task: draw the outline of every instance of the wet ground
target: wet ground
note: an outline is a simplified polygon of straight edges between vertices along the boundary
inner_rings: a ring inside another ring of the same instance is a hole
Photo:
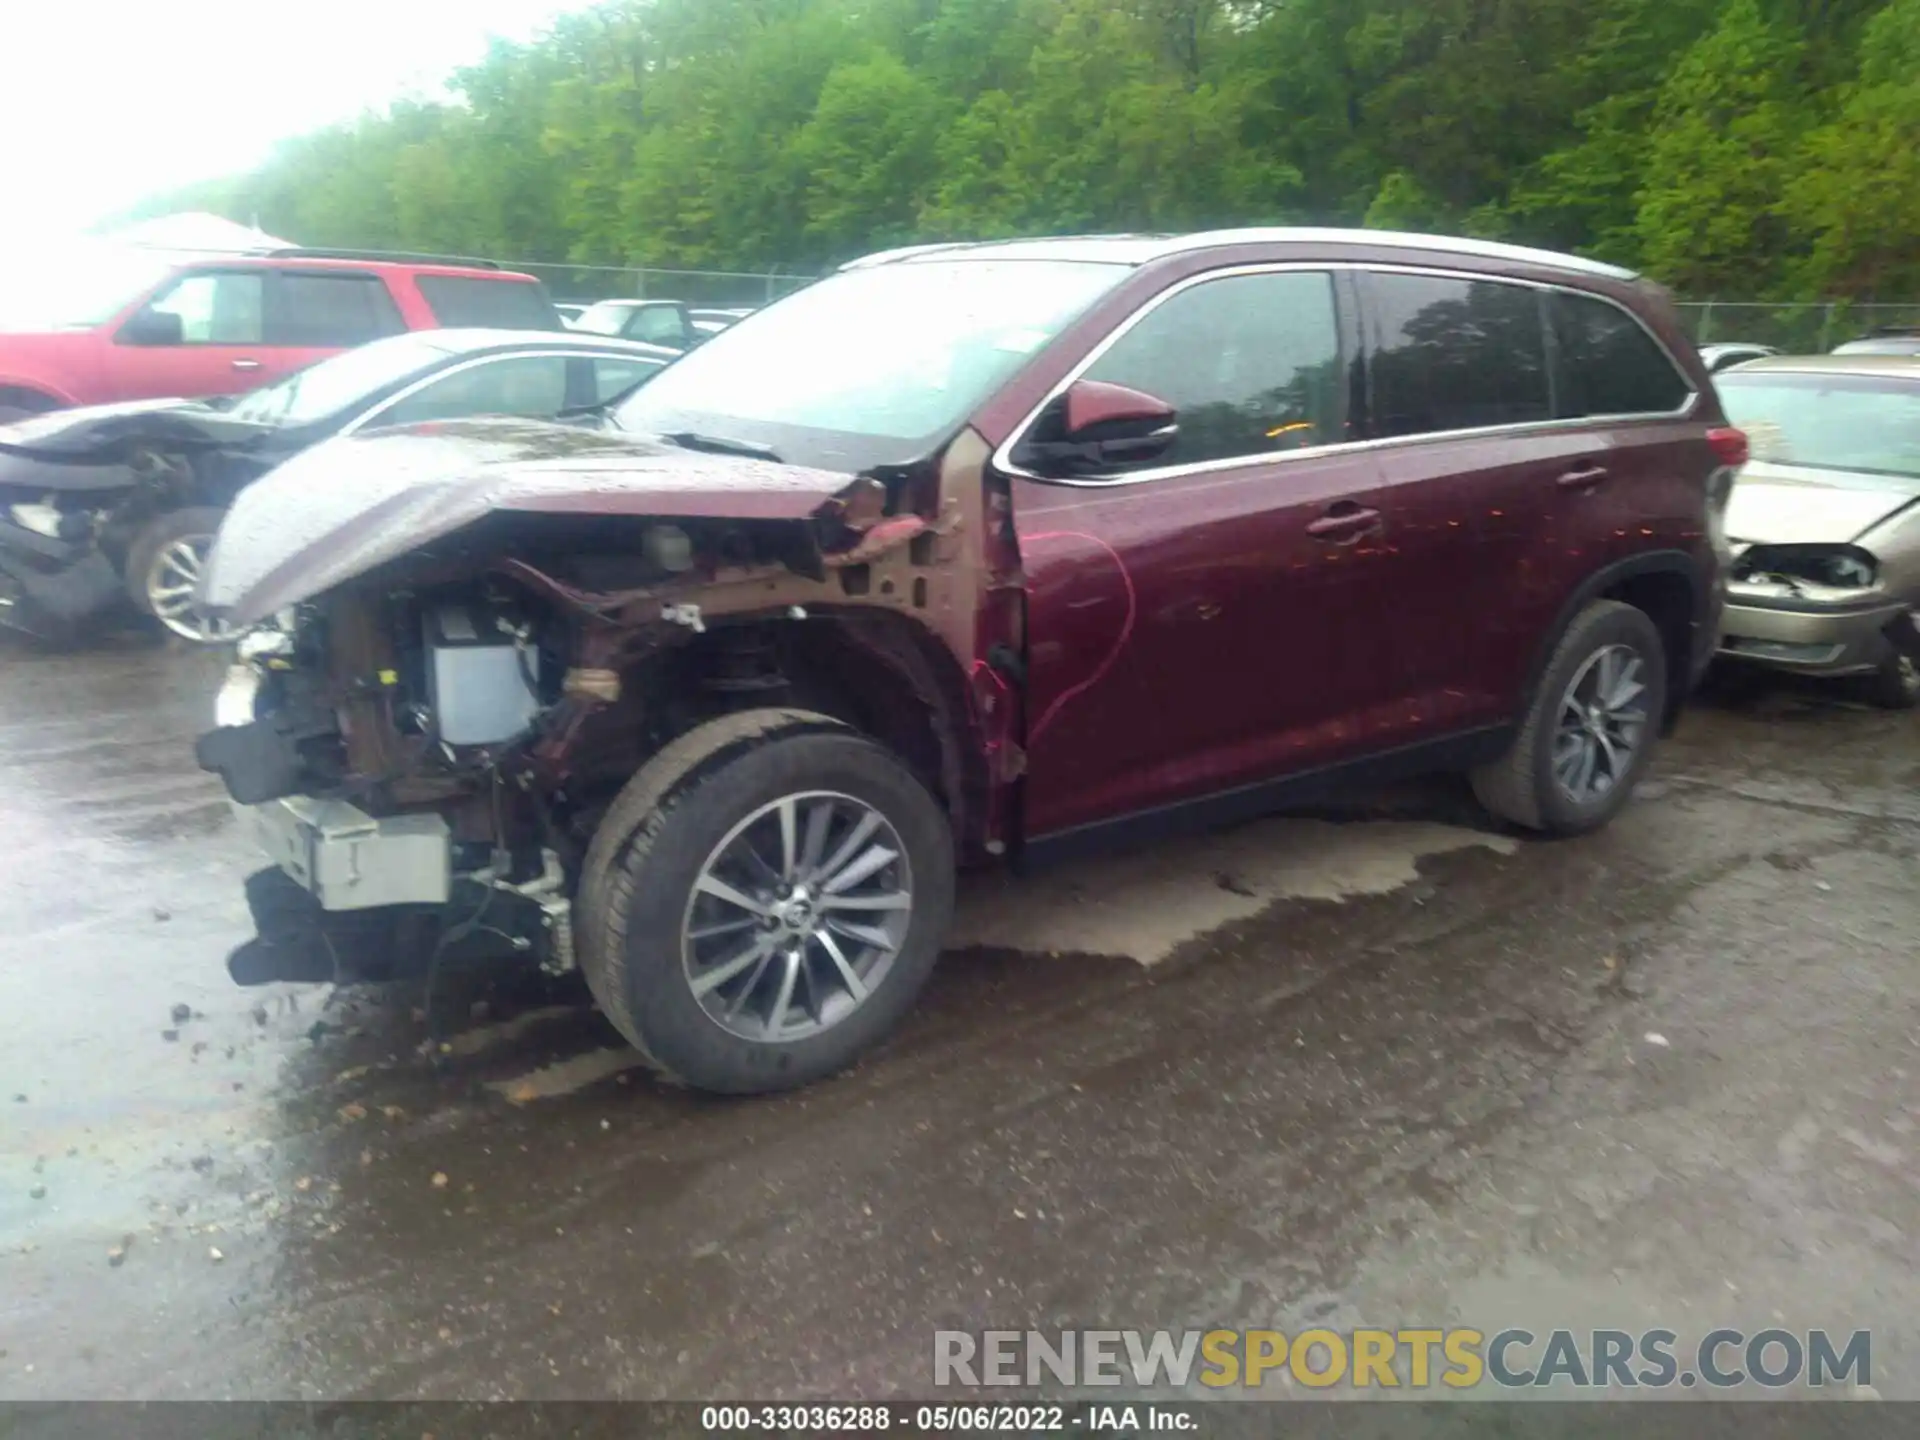
[[[1920,930],[1920,733],[1913,718],[1853,708],[1834,692],[1770,689],[1697,710],[1621,822],[1598,838],[1554,845],[1489,835],[1450,784],[1010,885],[974,884],[952,953],[907,1031],[848,1077],[776,1100],[724,1103],[657,1088],[576,996],[457,977],[435,995],[431,1042],[419,991],[236,990],[222,963],[245,929],[238,880],[256,861],[187,748],[207,714],[212,662],[138,643],[58,657],[0,643],[0,1397],[833,1397],[928,1394],[935,1328],[1385,1325],[1872,1328],[1877,1390],[1920,1398],[1920,1022],[1914,937]]]

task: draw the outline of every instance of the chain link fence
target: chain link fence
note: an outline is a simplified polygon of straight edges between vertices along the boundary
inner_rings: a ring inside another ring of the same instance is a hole
[[[1743,342],[1769,345],[1793,354],[1825,354],[1840,344],[1881,328],[1900,326],[1920,326],[1920,305],[1868,304],[1845,302],[1768,303],[1704,301],[1679,304],[1682,318],[1696,344]]]
[[[534,275],[544,282],[556,302],[588,303],[604,299],[673,299],[698,307],[723,308],[760,307],[809,284],[817,277],[807,274],[674,269],[657,267],[614,267],[502,261],[504,268]]]

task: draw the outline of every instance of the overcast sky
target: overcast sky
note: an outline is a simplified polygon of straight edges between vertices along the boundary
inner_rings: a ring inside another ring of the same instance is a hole
[[[483,55],[489,35],[526,40],[564,11],[582,8],[589,0],[261,0],[0,0],[0,134],[8,137],[0,227],[13,240],[72,232],[160,190],[246,169],[264,157],[274,142],[406,95],[435,93],[452,70]]]

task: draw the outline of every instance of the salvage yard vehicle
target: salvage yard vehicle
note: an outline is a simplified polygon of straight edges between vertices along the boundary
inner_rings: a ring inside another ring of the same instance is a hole
[[[708,332],[698,323],[694,312],[682,302],[675,300],[609,299],[594,303],[572,322],[572,328],[586,332],[618,337],[685,350],[702,341]]]
[[[247,882],[259,934],[228,962],[239,981],[429,970],[486,943],[585,980],[609,1018],[660,1072],[715,1092],[796,1086],[842,1068],[895,1027],[931,970],[948,926],[957,864],[1020,863],[1257,816],[1344,785],[1430,770],[1466,770],[1492,813],[1531,831],[1574,836],[1613,818],[1714,650],[1722,587],[1719,519],[1744,449],[1663,292],[1621,269],[1497,244],[1385,233],[1279,229],[921,247],[860,261],[711,338],[612,409],[619,433],[494,420],[354,436],[312,449],[242,495],[215,546],[204,599],[245,635],[198,760],[220,774],[275,864]]]
[[[547,418],[595,407],[634,387],[676,357],[669,350],[610,339],[522,330],[440,330],[396,336],[342,353],[235,400],[160,400],[64,410],[0,426],[0,624],[58,641],[127,600],[178,636],[201,643],[220,639],[194,603],[199,577],[226,508],[241,489],[290,456],[326,438],[377,426],[491,413]]]
[[[1861,337],[1836,346],[1832,353],[1836,355],[1875,355],[1920,356],[1920,326],[1891,326],[1878,328]]]
[[[1912,611],[1920,601],[1920,357],[1864,354],[1762,360],[1718,379],[1728,412],[1749,432],[1753,455],[1736,486],[1725,523],[1735,554],[1720,651],[1734,660],[1820,677],[1863,676],[1876,703],[1901,710],[1920,704],[1920,668],[1913,659]]]
[[[61,263],[0,275],[0,424],[53,409],[163,397],[198,398],[239,394],[348,347],[409,331],[459,327],[559,330],[563,324],[539,280],[486,261],[295,248],[238,254],[208,254],[110,245],[78,249]]]

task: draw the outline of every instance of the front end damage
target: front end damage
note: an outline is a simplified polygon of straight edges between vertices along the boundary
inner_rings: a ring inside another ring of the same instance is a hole
[[[829,714],[885,742],[948,807],[963,852],[993,846],[999,822],[994,800],[1009,713],[968,680],[973,655],[1015,638],[984,595],[979,477],[986,446],[964,435],[940,465],[860,478],[619,441],[568,439],[566,457],[540,456],[543,437],[502,423],[336,442],[300,458],[243,496],[221,536],[203,598],[245,633],[198,759],[223,779],[273,865],[248,883],[260,935],[229,962],[237,981],[379,978],[460,958],[514,953],[558,973],[577,964],[572,901],[597,824],[633,773],[677,736],[729,711],[784,705]],[[363,491],[302,512],[316,468],[359,478]]]
[[[0,428],[0,624],[46,639],[61,640],[121,603],[128,593],[124,578],[128,557],[145,529],[160,516],[197,505],[221,504],[265,467],[252,453],[264,429],[227,418],[204,405],[181,402],[146,402],[57,412]]]
[[[1909,602],[1881,585],[1880,568],[1873,554],[1851,544],[1746,545],[1737,550],[1729,581],[1720,650],[1725,656],[1815,676],[1842,676],[1875,672],[1890,652],[1911,647],[1913,627]]]
[[[1916,488],[1889,478],[1817,469],[1765,457],[1777,445],[1763,425],[1753,427],[1755,453],[1734,487],[1725,522],[1733,551],[1719,652],[1724,657],[1815,677],[1868,675],[1898,670],[1898,658],[1920,648],[1911,613],[1920,576],[1915,574]]]

